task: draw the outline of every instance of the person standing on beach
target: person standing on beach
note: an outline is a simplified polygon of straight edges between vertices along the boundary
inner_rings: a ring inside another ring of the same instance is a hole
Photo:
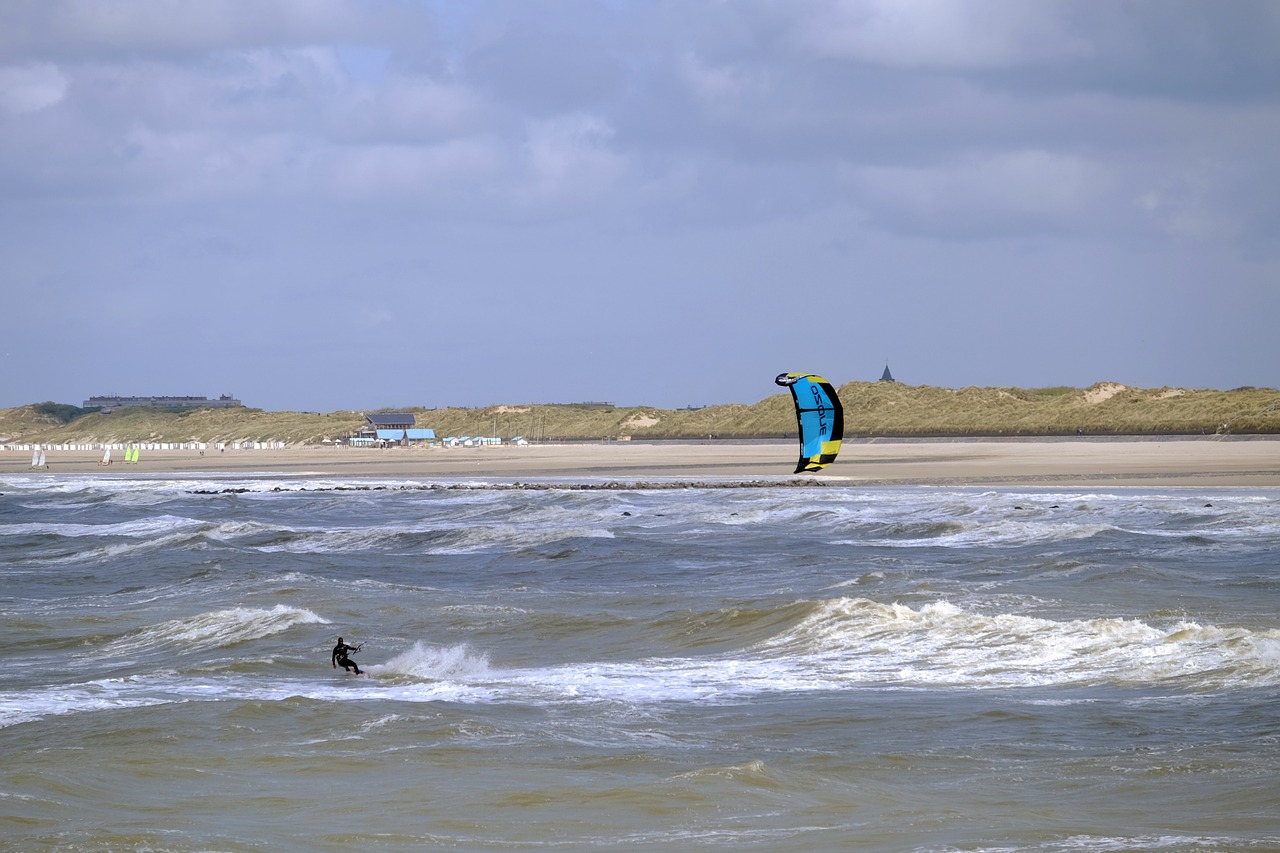
[[[355,674],[360,675],[362,672],[356,663],[350,659],[349,655],[359,651],[359,647],[353,647],[345,644],[343,638],[339,637],[337,643],[332,652],[331,657],[331,662],[334,669],[341,665],[345,671],[350,672],[353,667]]]

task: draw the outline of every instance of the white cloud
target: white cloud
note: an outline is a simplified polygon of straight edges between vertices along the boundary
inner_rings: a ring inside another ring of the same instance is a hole
[[[608,147],[614,132],[607,122],[597,117],[582,113],[529,123],[522,148],[522,161],[526,171],[527,182],[521,192],[523,203],[536,205],[574,203],[598,197],[613,185],[625,171],[624,159]]]
[[[504,154],[491,140],[484,137],[454,139],[429,145],[379,144],[328,147],[318,152],[308,173],[310,190],[341,199],[393,202],[399,207],[406,205],[452,211],[455,215],[474,209],[478,200],[487,201],[497,176],[504,173]]]
[[[16,66],[0,67],[0,110],[15,114],[35,112],[58,104],[65,98],[70,82],[54,63],[42,62]]]
[[[261,46],[267,44],[298,45],[337,40],[345,35],[349,41],[358,41],[361,35],[382,29],[374,24],[378,17],[377,10],[355,0],[127,0],[43,0],[29,12],[41,30],[60,43],[101,50],[142,51],[178,51],[230,49]],[[405,4],[397,4],[389,10],[395,16]]]
[[[1163,174],[1156,185],[1139,194],[1134,201],[1134,206],[1159,228],[1172,236],[1210,243],[1232,242],[1248,228],[1247,219],[1263,211],[1246,207],[1247,190],[1237,185],[1242,178],[1239,170],[1224,162],[1206,159],[1186,164],[1179,172]],[[1269,218],[1275,211],[1268,211],[1265,218]]]
[[[339,134],[354,132],[366,137],[380,136],[387,140],[435,139],[473,133],[483,130],[491,112],[486,102],[471,89],[454,81],[442,80],[424,75],[389,75],[379,87],[366,87],[350,93],[335,105],[335,113],[344,125],[334,130]]]
[[[743,67],[724,64],[714,64],[690,51],[682,59],[680,65],[681,75],[695,96],[713,109],[727,100],[735,101],[749,93],[753,94],[763,88],[759,73]]]
[[[1106,167],[1083,158],[1040,150],[1018,150],[970,155],[942,165],[919,167],[856,167],[849,170],[848,179],[860,203],[868,208],[873,218],[888,221],[896,229],[947,236],[1016,233],[1044,230],[1090,230],[1095,224],[1095,219],[1114,188]]]
[[[1072,35],[1063,25],[1065,5],[1049,0],[1034,2],[1012,2],[1001,0],[812,0],[793,5],[801,10],[792,32],[797,42],[827,56],[901,68],[992,68],[1088,55],[1090,48],[1088,42]]]
[[[1078,279],[1102,294],[1126,288],[1140,314],[1151,282],[1183,281],[1186,293],[1214,280],[1224,317],[1247,313],[1257,332],[1230,336],[1251,346],[1249,365],[1276,365],[1275,302],[1256,299],[1260,281],[1274,295],[1274,222],[1280,219],[1280,83],[1276,4],[1098,0],[671,0],[652,2],[485,0],[0,0],[0,204],[7,218],[0,245],[15,292],[57,287],[90,330],[99,319],[85,307],[102,288],[165,294],[150,310],[179,329],[192,306],[173,294],[173,281],[274,291],[374,279],[390,302],[416,298],[415,282],[449,280],[484,291],[536,280],[546,299],[526,306],[532,327],[550,329],[543,358],[575,357],[556,333],[568,314],[551,310],[618,270],[629,283],[691,293],[698,304],[732,302],[735,322],[697,337],[699,347],[734,352],[731,329],[774,327],[778,288],[799,280],[828,288],[833,315],[913,316],[911,326],[871,332],[938,365],[918,381],[1040,383],[1043,376],[992,376],[992,362],[937,348],[938,332],[973,337],[952,308],[1025,281],[1053,280],[1063,300]],[[591,302],[618,335],[651,335],[654,322],[687,322],[623,285]],[[73,387],[84,350],[49,352],[50,325],[31,324],[20,344]],[[1159,355],[1169,382],[1247,383],[1174,348]],[[314,300],[279,313],[263,305],[260,323],[332,326],[333,305]],[[801,326],[770,339],[766,359],[815,345]],[[1200,306],[1169,300],[1158,305],[1177,330],[1198,322]],[[272,380],[251,372],[230,382],[246,397],[273,398]],[[651,380],[618,396],[662,403],[670,384]],[[483,371],[522,357],[498,345],[475,357]],[[362,404],[366,387],[323,388],[333,404]],[[353,350],[373,348],[376,315],[349,334]],[[857,353],[843,340],[830,358],[877,362],[893,350]],[[1055,302],[1025,305],[1075,335]],[[239,334],[230,309],[209,323],[209,334]],[[283,358],[316,359],[325,355],[293,340]],[[62,391],[13,390],[13,405]],[[1058,382],[1097,380],[1089,366]],[[688,343],[669,348],[672,360],[689,361]],[[392,389],[402,378],[362,378]]]

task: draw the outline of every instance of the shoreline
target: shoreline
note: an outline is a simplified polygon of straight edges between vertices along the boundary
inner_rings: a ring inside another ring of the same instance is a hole
[[[1087,438],[997,439],[847,440],[835,464],[818,473],[792,474],[797,453],[795,441],[727,442],[621,442],[461,448],[402,448],[298,447],[226,451],[144,450],[139,462],[100,465],[100,451],[50,451],[45,469],[31,469],[29,451],[0,451],[0,475],[100,475],[106,477],[188,478],[200,475],[218,479],[244,477],[412,480],[443,483],[562,486],[569,484],[622,487],[853,485],[868,486],[1118,486],[1280,487],[1280,441],[1268,438]]]

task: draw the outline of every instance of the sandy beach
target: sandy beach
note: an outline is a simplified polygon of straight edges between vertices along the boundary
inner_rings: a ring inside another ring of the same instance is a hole
[[[1175,486],[1280,487],[1280,440],[1259,438],[1205,438],[1016,440],[996,441],[894,440],[846,442],[838,461],[820,474],[792,475],[797,448],[790,442],[736,442],[555,444],[515,447],[359,449],[347,447],[209,451],[167,450],[144,451],[138,464],[100,465],[97,451],[49,451],[45,474],[236,476],[260,474],[290,477],[387,478],[440,481],[630,483],[645,481],[783,483],[799,480],[872,485],[980,485]],[[30,452],[0,451],[0,474],[30,473]]]

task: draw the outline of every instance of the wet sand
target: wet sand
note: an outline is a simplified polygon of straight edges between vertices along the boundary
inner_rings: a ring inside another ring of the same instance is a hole
[[[448,482],[545,483],[615,481],[626,485],[645,482],[781,484],[803,481],[869,485],[1112,486],[1181,486],[1280,487],[1280,441],[1274,438],[1189,438],[1133,439],[847,441],[837,462],[819,474],[791,474],[798,452],[794,442],[624,442],[461,448],[392,448],[302,447],[277,450],[143,450],[139,463],[101,466],[99,451],[48,451],[46,475],[75,474],[232,477],[254,475],[348,479],[379,478]],[[30,451],[0,451],[0,474],[30,473]]]

